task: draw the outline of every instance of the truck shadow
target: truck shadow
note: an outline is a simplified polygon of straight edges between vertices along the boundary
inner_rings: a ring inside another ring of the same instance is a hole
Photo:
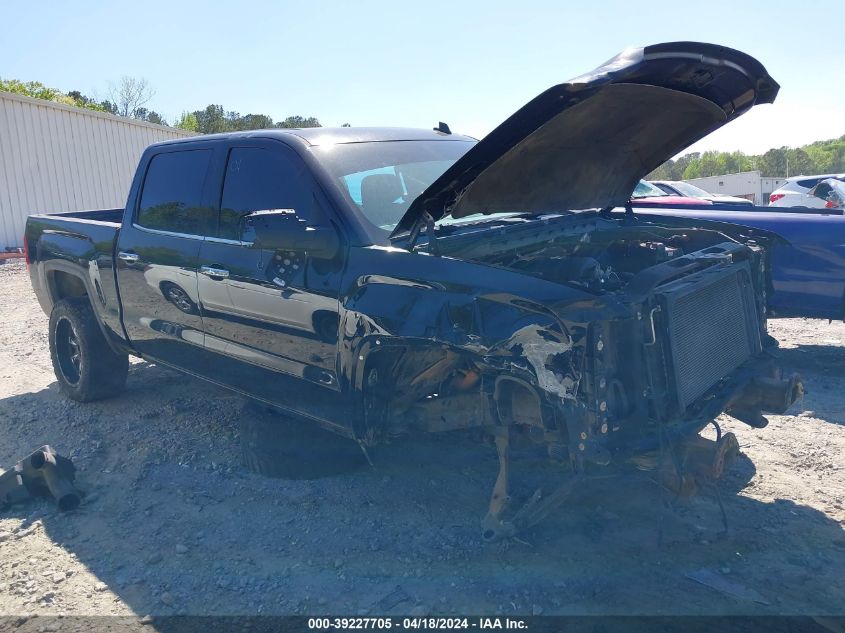
[[[752,498],[745,490],[757,474],[747,458],[736,461],[720,487],[731,527],[724,536],[716,497],[708,494],[675,501],[644,477],[592,483],[540,525],[510,541],[484,545],[479,526],[497,470],[495,450],[463,435],[399,441],[372,454],[375,467],[312,481],[271,480],[246,472],[238,465],[236,420],[242,401],[165,369],[141,363],[132,367],[129,388],[123,399],[83,406],[66,402],[51,388],[0,400],[4,441],[0,455],[5,466],[46,441],[77,462],[79,487],[89,494],[77,511],[60,515],[48,501],[35,501],[5,514],[22,522],[17,534],[33,526],[77,559],[82,569],[63,587],[51,589],[43,578],[44,552],[34,554],[24,535],[4,544],[4,558],[36,582],[37,591],[19,595],[22,611],[48,613],[66,610],[65,590],[79,592],[74,601],[107,612],[116,597],[136,614],[405,614],[416,608],[418,613],[532,614],[840,614],[845,600],[845,530],[826,510],[783,499]],[[548,477],[552,471],[529,453],[514,455],[514,496],[531,494],[520,478]],[[718,590],[691,580],[687,575],[701,570],[728,582]],[[97,580],[106,584],[103,592],[93,589]]]

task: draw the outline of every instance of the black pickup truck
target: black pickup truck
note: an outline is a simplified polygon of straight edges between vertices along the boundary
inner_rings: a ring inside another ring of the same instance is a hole
[[[507,511],[509,444],[520,436],[540,442],[574,483],[585,475],[673,450],[694,453],[703,441],[698,433],[724,411],[757,428],[767,424],[762,412],[783,412],[803,390],[798,376],[783,377],[768,351],[777,344],[766,332],[765,298],[768,291],[766,233],[724,223],[635,214],[628,201],[639,179],[682,149],[756,105],[773,102],[779,86],[756,60],[737,51],[704,43],[675,43],[628,50],[586,75],[551,88],[521,108],[482,141],[451,133],[443,123],[433,130],[358,128],[259,131],[189,138],[150,146],[140,160],[125,209],[30,216],[24,241],[33,287],[50,320],[49,342],[57,380],[69,398],[85,401],[116,395],[124,386],[130,354],[178,369],[338,432],[366,446],[398,434],[480,428],[494,436],[502,465],[484,525],[484,538],[503,537],[535,521],[564,496],[537,494],[513,516]],[[715,470],[736,446],[731,434],[719,435],[704,460]]]

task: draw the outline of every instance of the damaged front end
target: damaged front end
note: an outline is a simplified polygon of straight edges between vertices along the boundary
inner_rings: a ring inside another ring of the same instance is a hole
[[[356,301],[358,325],[347,340],[360,343],[355,353],[366,360],[360,375],[365,415],[357,436],[370,444],[401,434],[477,428],[494,438],[501,466],[483,526],[484,539],[504,538],[536,523],[588,478],[635,469],[657,470],[668,487],[689,493],[707,477],[718,478],[737,447],[733,434],[707,441],[698,434],[724,411],[756,428],[766,425],[763,413],[782,413],[804,392],[799,376],[783,376],[769,351],[777,344],[766,332],[764,301],[767,283],[764,237],[743,240],[709,228],[671,226],[597,214],[549,217],[502,227],[458,231],[438,239],[440,253],[455,266],[478,266],[501,277],[503,285],[519,278],[527,295],[467,289],[442,283],[401,283],[394,277],[365,278]],[[525,437],[543,446],[563,477],[561,487],[543,486],[518,510],[509,507],[510,442]],[[572,289],[567,299],[545,300],[527,296],[531,280]],[[369,321],[375,304],[393,303],[395,320]],[[480,232],[496,231],[496,242],[478,239]]]
[[[723,411],[758,429],[766,424],[763,413],[783,413],[804,391],[798,375],[783,376],[768,351],[777,344],[766,334],[763,302],[767,282],[764,252],[757,244],[746,245],[706,230],[691,229],[658,238],[661,226],[623,226],[585,233],[576,242],[561,238],[534,249],[523,242],[512,260],[505,250],[484,259],[551,277],[561,273],[549,264],[560,258],[571,272],[573,260],[593,262],[581,265],[575,278],[556,278],[600,293],[609,308],[611,298],[617,301],[613,316],[593,313],[581,321],[572,306],[557,306],[567,335],[536,328],[522,328],[502,348],[507,354],[523,357],[537,379],[520,389],[534,389],[538,403],[536,420],[526,420],[508,389],[493,390],[498,423],[504,427],[534,422],[533,435],[541,434],[551,455],[567,455],[574,478],[588,475],[590,465],[666,469],[665,450],[672,453],[671,476],[661,477],[677,490],[691,491],[702,476],[720,476],[726,456],[735,454],[735,438],[729,434],[711,442],[698,434]],[[538,521],[576,486],[571,480],[547,496],[539,491],[509,521],[503,518],[502,500],[507,498],[509,431],[500,430],[496,435],[497,448],[503,464],[484,525],[485,538],[498,538]],[[522,403],[533,400],[522,394]],[[508,380],[499,375],[497,384]]]
[[[737,448],[735,438],[718,430],[715,442],[698,435],[724,411],[757,428],[765,424],[764,412],[782,413],[804,390],[798,376],[782,376],[768,351],[777,344],[766,332],[766,296],[770,292],[766,248],[773,236],[719,223],[636,216],[628,201],[636,184],[661,163],[759,103],[772,103],[779,87],[756,60],[740,52],[714,45],[684,42],[627,50],[591,73],[547,90],[518,111],[460,158],[412,202],[391,237],[415,262],[414,272],[402,271],[403,258],[394,257],[395,276],[362,278],[350,302],[347,344],[363,365],[351,379],[362,387],[365,417],[357,436],[367,442],[401,432],[481,428],[494,437],[501,466],[483,528],[485,539],[501,538],[535,523],[576,489],[583,478],[634,468],[663,470],[671,452],[671,488],[694,489],[696,477],[717,477]],[[519,434],[540,442],[569,479],[553,492],[538,491],[516,512],[508,511],[511,442]],[[373,319],[388,304],[394,308],[390,317]]]

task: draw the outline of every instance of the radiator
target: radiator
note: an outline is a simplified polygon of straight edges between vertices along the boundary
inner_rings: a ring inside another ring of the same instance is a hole
[[[682,412],[717,383],[761,350],[760,324],[748,262],[743,262],[725,267],[712,268],[667,285],[660,289],[658,296],[665,318],[665,345],[668,349],[674,380],[674,394],[678,408]]]

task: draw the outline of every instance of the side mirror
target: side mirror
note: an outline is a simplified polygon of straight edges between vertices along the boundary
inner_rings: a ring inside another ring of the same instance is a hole
[[[336,230],[331,226],[309,226],[291,209],[280,209],[276,210],[259,211],[244,216],[245,225],[243,231],[245,235],[252,234],[253,248],[305,252],[316,259],[333,259],[340,251],[340,241]]]

